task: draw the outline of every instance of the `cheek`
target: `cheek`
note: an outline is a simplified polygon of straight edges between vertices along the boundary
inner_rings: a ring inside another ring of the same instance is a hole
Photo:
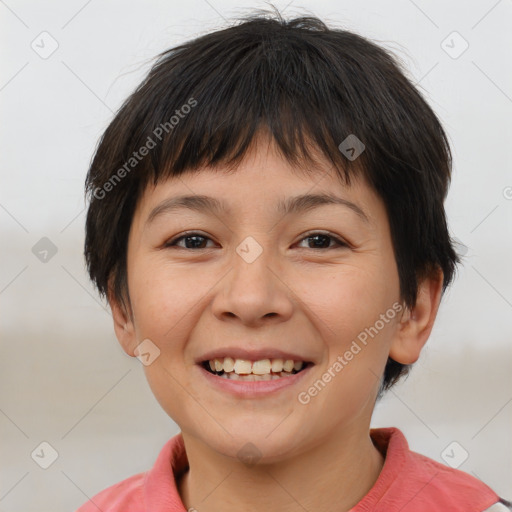
[[[317,381],[308,383],[316,388],[311,391],[318,393],[312,401],[319,410],[329,410],[333,412],[332,422],[340,421],[340,417],[357,416],[367,407],[375,392],[386,363],[390,344],[396,328],[396,315],[392,307],[399,297],[397,282],[393,269],[386,267],[383,259],[368,257],[364,264],[339,267],[330,275],[316,280],[316,286],[309,280],[304,278],[302,283],[303,297],[307,304],[307,310],[312,311],[311,320],[316,326],[324,343],[326,357],[321,363],[320,378],[324,384]],[[386,314],[384,322],[380,316]]]
[[[388,269],[384,269],[381,263],[372,258],[368,258],[364,263],[356,265],[341,265],[327,273],[315,273],[298,276],[294,287],[303,302],[309,307],[305,310],[313,313],[312,320],[320,329],[329,345],[342,349],[364,329],[374,324],[381,314],[386,312],[398,297],[397,290]]]
[[[149,329],[153,331],[160,329],[169,329],[179,321],[190,307],[192,303],[197,303],[201,295],[200,281],[188,272],[176,265],[172,267],[156,257],[140,257],[132,261],[129,288],[135,317],[138,328],[142,331]]]
[[[130,283],[130,294],[135,320],[135,331],[139,341],[148,338],[160,348],[159,363],[167,368],[171,368],[174,373],[188,360],[189,342],[192,332],[200,321],[200,316],[211,299],[207,293],[217,285],[222,274],[213,272],[204,267],[189,265],[170,264],[158,256],[134,258]],[[148,371],[154,370],[148,367]]]

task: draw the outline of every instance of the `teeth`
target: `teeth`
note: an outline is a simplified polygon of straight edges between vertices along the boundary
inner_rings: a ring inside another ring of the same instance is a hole
[[[219,372],[223,371],[230,376],[234,375],[241,376],[253,375],[257,377],[255,380],[272,380],[274,377],[279,378],[276,374],[280,374],[283,376],[291,376],[293,371],[298,372],[303,368],[305,362],[299,361],[278,359],[265,359],[252,362],[250,360],[238,359],[234,359],[229,356],[224,358],[216,358],[209,361],[209,366],[212,371]]]
[[[218,377],[230,380],[249,381],[257,381],[266,380],[264,381],[280,379],[282,377],[290,377],[294,374],[286,372],[283,372],[276,374],[257,375],[251,374],[243,375],[239,375],[234,372],[227,373],[223,373]]]
[[[252,365],[251,361],[239,359],[236,359],[234,365],[234,372],[240,375],[241,374],[250,374],[252,370]],[[223,365],[222,364],[220,368],[218,371],[222,370],[223,369]]]
[[[223,370],[226,372],[232,372],[234,368],[235,359],[234,361],[234,359],[230,357],[225,357],[223,363]]]
[[[273,361],[272,359],[272,364],[271,366],[272,372],[277,373],[281,372],[283,369],[283,360],[281,359],[274,359]]]
[[[265,359],[263,360],[255,361],[252,365],[252,373],[259,375],[270,374],[271,368],[271,363],[269,359]]]
[[[283,370],[287,372],[291,372],[294,367],[294,361],[292,360],[286,360],[283,365]]]
[[[271,380],[271,374],[269,373],[265,373],[267,374],[258,375],[254,375],[254,380],[257,381],[266,381]]]
[[[248,375],[239,376],[239,380],[249,381],[250,382],[255,381],[255,378],[256,376],[252,374],[248,374]]]

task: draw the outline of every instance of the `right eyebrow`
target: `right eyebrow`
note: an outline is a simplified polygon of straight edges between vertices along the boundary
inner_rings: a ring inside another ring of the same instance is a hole
[[[201,213],[208,211],[218,213],[225,211],[229,212],[230,210],[227,204],[223,201],[209,196],[201,195],[183,195],[180,196],[169,198],[163,201],[153,209],[146,220],[146,224],[151,223],[158,216],[181,209],[187,209],[200,212]]]

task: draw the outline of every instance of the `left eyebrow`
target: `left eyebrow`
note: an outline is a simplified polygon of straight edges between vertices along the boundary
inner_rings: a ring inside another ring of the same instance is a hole
[[[212,197],[204,195],[184,195],[166,199],[152,210],[144,224],[149,224],[157,217],[165,213],[173,212],[180,209],[188,209],[202,213],[207,212],[231,214],[231,209],[225,201]],[[290,197],[277,203],[277,210],[280,214],[285,215],[299,213],[317,208],[326,205],[339,205],[350,208],[353,211],[366,222],[370,222],[364,211],[356,204],[337,196],[329,194],[304,194],[302,195]]]
[[[362,218],[365,222],[369,222],[368,216],[365,213],[359,206],[352,202],[335,195],[321,193],[323,194],[305,194],[288,198],[284,200],[279,201],[278,206],[278,210],[281,214],[286,215],[296,213],[300,213],[309,210],[317,208],[324,205],[341,205],[349,208]]]

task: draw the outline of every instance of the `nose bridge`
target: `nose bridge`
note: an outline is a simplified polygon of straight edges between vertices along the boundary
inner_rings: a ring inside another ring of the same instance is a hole
[[[272,262],[275,261],[273,250],[267,245],[270,237],[255,235],[244,238],[235,248],[235,253],[232,259],[232,269],[226,278],[222,292],[217,295],[214,305],[217,314],[232,313],[244,321],[251,322],[257,321],[270,313],[287,316],[291,311],[291,303],[286,291],[286,287],[279,278],[276,271],[272,269]]]
[[[273,259],[272,250],[269,246],[269,237],[248,235],[235,247],[235,254],[232,259],[233,265],[233,271],[232,280],[239,282],[244,286],[249,286],[257,288],[261,285],[268,287],[270,276],[275,277],[269,268]]]

